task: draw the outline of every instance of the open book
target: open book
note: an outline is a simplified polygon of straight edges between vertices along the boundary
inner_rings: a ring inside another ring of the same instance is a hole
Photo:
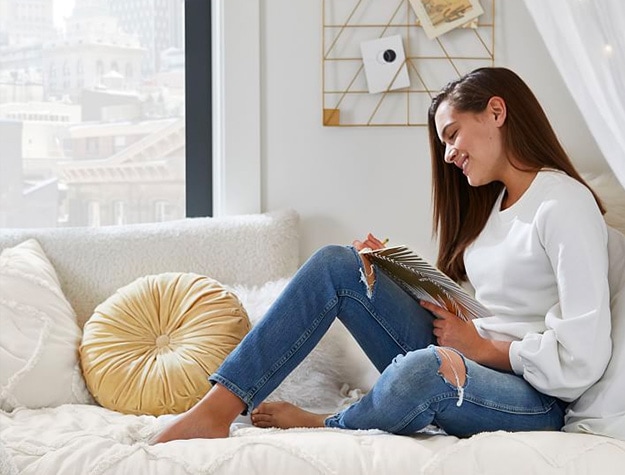
[[[375,250],[365,249],[359,252],[367,256],[371,262],[393,279],[412,296],[419,300],[426,300],[445,308],[465,320],[492,315],[489,311],[460,286],[446,275],[408,248],[404,246],[396,246]]]

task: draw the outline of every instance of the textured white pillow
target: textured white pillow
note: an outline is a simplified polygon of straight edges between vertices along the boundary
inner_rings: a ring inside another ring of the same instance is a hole
[[[91,399],[84,383],[78,361],[77,349],[81,338],[81,331],[76,322],[75,314],[61,290],[55,270],[37,241],[31,239],[14,247],[3,250],[0,257],[0,408],[8,412],[19,407],[35,408],[56,406],[67,403],[89,403]]]
[[[611,295],[612,349],[612,357],[602,378],[590,388],[577,400],[570,405],[567,412],[564,430],[570,432],[583,432],[599,434],[625,440],[625,236],[610,227],[608,248],[610,261],[609,282]]]

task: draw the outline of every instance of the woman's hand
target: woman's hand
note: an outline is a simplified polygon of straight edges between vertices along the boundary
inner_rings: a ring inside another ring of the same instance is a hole
[[[359,251],[366,248],[369,248],[373,250],[384,248],[386,243],[373,236],[370,232],[363,241],[354,240],[352,244],[355,249]]]
[[[489,367],[509,371],[511,370],[509,355],[510,342],[504,341],[491,340],[481,337],[472,321],[466,321],[441,306],[422,300],[420,304],[435,315],[433,323],[433,333],[437,340],[438,345],[452,347],[471,360]]]
[[[433,332],[437,339],[437,343],[441,346],[448,346],[456,349],[469,358],[474,359],[484,340],[479,334],[471,321],[466,321],[444,308],[429,302],[421,300],[420,304],[436,316],[433,322],[434,327]]]

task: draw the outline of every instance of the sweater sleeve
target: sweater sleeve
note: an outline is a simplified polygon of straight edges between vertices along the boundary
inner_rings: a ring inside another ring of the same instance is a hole
[[[557,280],[559,302],[549,309],[545,317],[546,330],[541,333],[529,333],[522,340],[513,342],[510,347],[509,354],[513,371],[522,376],[534,387],[544,393],[568,401],[575,400],[603,374],[611,354],[609,292],[608,281],[607,232],[606,225],[590,192],[568,194],[547,199],[540,207],[536,221],[537,230]]]

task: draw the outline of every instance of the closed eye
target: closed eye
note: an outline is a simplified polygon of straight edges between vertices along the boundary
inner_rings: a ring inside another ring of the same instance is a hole
[[[455,131],[451,134],[446,136],[448,137],[447,138],[442,140],[442,143],[445,147],[447,144],[452,145],[455,138],[457,134],[457,131]]]

